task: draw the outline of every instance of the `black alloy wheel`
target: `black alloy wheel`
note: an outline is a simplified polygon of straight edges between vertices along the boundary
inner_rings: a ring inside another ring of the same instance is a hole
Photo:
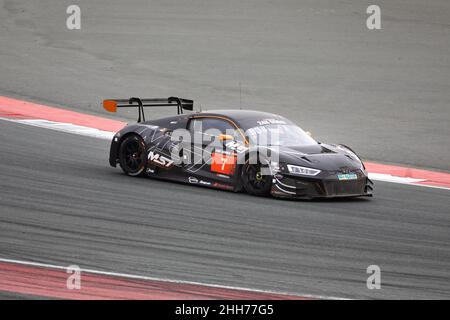
[[[143,140],[140,136],[132,135],[125,138],[122,142],[120,146],[119,153],[119,159],[120,165],[123,171],[128,175],[133,176],[137,176],[145,172],[146,164],[146,152],[145,144]]]

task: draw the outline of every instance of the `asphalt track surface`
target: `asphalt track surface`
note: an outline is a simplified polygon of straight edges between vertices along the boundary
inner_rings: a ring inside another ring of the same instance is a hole
[[[239,81],[242,85],[242,106],[279,113],[291,118],[323,142],[343,142],[355,148],[365,159],[449,170],[450,102],[450,1],[377,1],[382,8],[382,31],[367,31],[365,10],[371,2],[359,1],[224,1],[76,1],[82,7],[82,31],[68,31],[65,27],[66,7],[74,1],[0,1],[0,94],[102,115],[99,103],[104,97],[157,96],[177,95],[197,100],[204,109],[239,107]],[[127,177],[107,164],[109,142],[0,121],[0,257],[126,273],[251,288],[353,298],[450,298],[450,200],[446,190],[376,182],[376,197],[368,199],[302,202],[267,199],[153,180]],[[382,271],[382,290],[366,289],[366,266],[378,264]],[[135,119],[134,113],[121,113],[123,119]],[[159,109],[152,116],[168,114]]]
[[[356,298],[450,298],[450,267],[449,199],[447,190],[382,183],[376,183],[376,198],[332,201],[286,201],[252,196],[143,178],[131,178],[106,165],[109,142],[2,121],[0,129],[2,148],[0,166],[1,178],[0,249],[2,257],[64,265],[76,264],[81,267],[166,278],[297,293]],[[366,268],[374,263],[382,269],[382,290],[366,289]]]

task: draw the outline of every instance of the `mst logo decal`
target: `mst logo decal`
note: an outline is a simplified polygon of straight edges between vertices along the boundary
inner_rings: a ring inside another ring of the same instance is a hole
[[[150,151],[148,155],[148,161],[158,166],[165,168],[169,168],[173,165],[174,161],[167,157],[153,151]]]

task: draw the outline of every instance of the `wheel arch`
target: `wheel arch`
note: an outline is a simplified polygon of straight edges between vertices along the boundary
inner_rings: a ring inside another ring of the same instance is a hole
[[[134,131],[128,131],[120,136],[115,142],[115,140],[117,136],[114,137],[112,143],[110,153],[110,165],[114,167],[116,167],[119,162],[119,155],[120,147],[122,143],[126,138],[130,136],[135,135],[143,139],[145,144],[145,137]]]

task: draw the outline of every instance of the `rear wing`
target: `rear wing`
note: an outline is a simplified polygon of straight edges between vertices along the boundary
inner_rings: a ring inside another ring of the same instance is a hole
[[[183,114],[183,110],[193,110],[193,100],[178,98],[179,97],[159,98],[141,99],[139,98],[133,97],[129,99],[108,99],[103,101],[103,108],[110,112],[116,112],[118,108],[130,108],[134,107],[138,108],[139,112],[138,122],[145,121],[144,107],[163,107],[176,106],[178,114]]]

